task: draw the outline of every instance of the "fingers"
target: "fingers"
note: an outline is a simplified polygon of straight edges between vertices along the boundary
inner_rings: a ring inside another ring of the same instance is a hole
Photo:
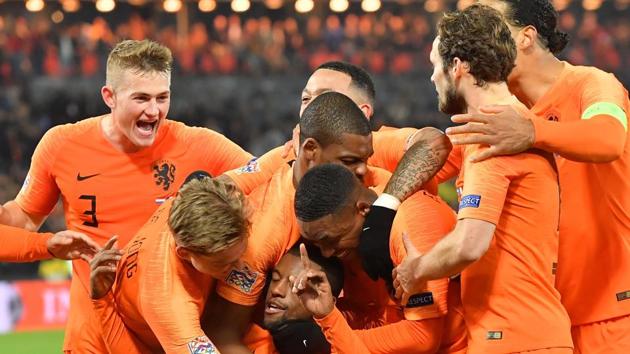
[[[461,137],[449,137],[453,145],[467,145],[472,144],[489,145],[493,145],[499,142],[498,138],[490,135],[475,134],[473,135],[469,135]]]
[[[300,250],[300,256],[303,269],[306,270],[311,268],[311,262],[308,256],[308,251],[307,253],[306,247],[304,243],[301,243],[299,248]]]
[[[455,115],[451,117],[451,121],[455,123],[487,123],[491,117],[488,115],[477,113],[470,113],[468,114],[463,114]],[[449,128],[446,133],[449,134]]]
[[[85,234],[78,232],[68,230],[66,233],[68,235],[74,240],[81,241],[85,243],[86,245],[95,250],[95,251],[100,249],[100,246],[91,238]]]
[[[490,146],[489,148],[477,153],[470,158],[471,163],[472,162],[480,162],[489,158],[500,155],[500,153],[499,149],[495,146]]]
[[[412,296],[408,293],[403,291],[401,300],[401,304],[405,306],[408,304],[410,296]]]
[[[113,248],[116,243],[118,239],[118,237],[116,234],[109,239],[103,247],[103,250],[109,250]]]

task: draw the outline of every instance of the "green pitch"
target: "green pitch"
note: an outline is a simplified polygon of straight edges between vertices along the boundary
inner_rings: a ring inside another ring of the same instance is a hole
[[[25,332],[0,335],[0,348],[2,353],[23,354],[59,354],[61,351],[63,340],[63,331],[58,331]]]

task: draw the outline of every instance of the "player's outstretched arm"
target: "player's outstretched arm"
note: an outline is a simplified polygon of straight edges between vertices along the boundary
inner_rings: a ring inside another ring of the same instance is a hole
[[[495,105],[481,108],[480,112],[453,116],[452,121],[456,123],[466,123],[465,125],[448,128],[447,133],[454,145],[480,144],[489,146],[489,148],[478,153],[472,157],[472,161],[479,162],[494,156],[516,154],[524,151],[532,147],[536,147],[578,162],[608,162],[613,161],[620,157],[624,150],[627,126],[627,117],[621,108],[613,105],[609,114],[601,114],[594,116],[588,116],[588,108],[584,113],[582,118],[566,122],[547,121],[537,117],[528,111],[515,109],[512,105]]]
[[[442,167],[446,161],[452,148],[450,141],[440,130],[433,128],[424,128],[414,144],[406,151],[403,157],[397,166],[384,191],[386,193],[395,197],[401,202],[417,191],[435,175]]]
[[[38,233],[15,227],[0,225],[0,261],[9,262],[29,262],[46,259],[53,257],[66,260],[83,258],[88,260],[92,258],[100,248],[94,241],[85,234],[73,231],[62,231],[55,234],[47,233]]]
[[[425,288],[426,281],[436,279],[445,278],[459,273],[465,268],[479,259],[485,254],[490,245],[496,226],[490,222],[473,219],[461,219],[456,225],[454,230],[440,241],[427,253],[423,255],[414,246],[406,234],[402,237],[407,254],[402,263],[394,269],[392,276],[394,280],[394,287],[396,291],[396,298],[401,299],[402,304],[407,304],[410,296],[418,293]]]
[[[38,230],[45,220],[46,216],[31,214],[24,211],[16,202],[12,200],[0,206],[0,224],[22,228],[30,231],[34,231]]]

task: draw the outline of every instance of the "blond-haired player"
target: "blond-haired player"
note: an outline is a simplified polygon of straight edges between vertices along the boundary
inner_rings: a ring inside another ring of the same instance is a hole
[[[115,45],[108,57],[106,83],[101,92],[103,100],[110,110],[108,114],[52,128],[44,135],[33,154],[30,170],[22,188],[17,197],[0,207],[0,223],[23,228],[33,231],[38,229],[61,197],[68,229],[85,233],[101,245],[112,235],[118,235],[121,246],[125,245],[164,200],[174,194],[187,176],[193,171],[203,170],[215,176],[246,163],[253,157],[221,134],[202,128],[194,128],[166,118],[169,111],[172,56],[171,51],[161,44],[150,41],[125,40]],[[74,340],[84,321],[85,315],[91,308],[88,293],[89,266],[82,262],[74,262],[69,316],[64,347],[64,351],[72,351]]]

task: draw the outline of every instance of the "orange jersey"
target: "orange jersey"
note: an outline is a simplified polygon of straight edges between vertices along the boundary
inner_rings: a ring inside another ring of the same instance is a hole
[[[557,259],[558,245],[559,191],[556,172],[552,164],[553,160],[542,153],[528,152],[511,156],[496,157],[475,164],[465,160],[481,148],[477,145],[461,147],[464,164],[456,184],[461,194],[458,219],[474,219],[486,221],[496,225],[494,237],[485,255],[461,272],[462,301],[468,334],[468,353],[504,353],[553,348],[572,347],[569,318],[560,301],[560,295],[554,287],[554,270]]]
[[[267,275],[279,261],[284,254],[299,240],[300,236],[294,209],[294,203],[295,187],[293,183],[293,168],[285,162],[274,174],[271,180],[255,189],[248,197],[248,201],[255,211],[252,220],[252,227],[247,249],[240,265],[232,270],[228,276],[217,284],[217,293],[224,298],[234,303],[246,306],[251,306],[255,305],[263,289]],[[375,168],[369,168],[364,183],[369,184],[384,184],[384,178],[388,177],[388,172]],[[263,172],[253,171],[254,174]]]
[[[215,176],[244,164],[251,159],[251,155],[223,136],[207,129],[188,127],[181,123],[165,119],[152,146],[135,153],[124,153],[117,150],[104,138],[100,125],[102,117],[95,117],[75,123],[54,127],[46,133],[38,145],[32,158],[30,171],[22,189],[16,198],[18,205],[29,214],[48,215],[61,195],[68,229],[83,232],[101,244],[114,235],[118,235],[121,245],[125,245],[164,200],[173,195],[191,172],[203,170]],[[72,337],[77,335],[83,321],[80,313],[92,307],[88,295],[89,267],[84,261],[74,261],[71,290],[71,302],[64,349],[72,350]]]
[[[205,304],[214,284],[214,280],[209,276],[199,272],[191,265],[179,258],[175,251],[175,241],[168,225],[168,217],[173,198],[159,208],[124,249],[124,256],[117,267],[117,276],[113,291],[117,311],[125,326],[138,341],[152,352],[181,353],[189,354],[189,347],[206,336],[199,323]],[[106,332],[117,328],[102,328]],[[102,337],[108,337],[105,332]]]
[[[536,123],[537,143],[546,148],[566,149],[579,147],[561,146],[564,131],[558,131],[558,138],[553,131],[589,119],[589,123],[601,122],[602,128],[597,134],[605,141],[600,144],[584,143],[570,143],[586,149],[597,149],[614,141],[624,147],[621,157],[613,162],[603,163],[578,163],[556,155],[561,193],[561,205],[559,261],[556,285],[562,296],[562,302],[567,309],[574,325],[595,322],[630,314],[630,230],[630,141],[627,128],[627,119],[630,112],[628,93],[614,77],[595,68],[576,66],[565,63],[565,69],[550,91],[532,107],[533,113],[546,120]],[[618,140],[619,132],[623,133]]]
[[[0,262],[31,262],[39,260],[51,258],[53,256],[48,252],[47,241],[54,235],[50,233],[40,233],[32,232],[19,228],[4,225],[0,225]]]

